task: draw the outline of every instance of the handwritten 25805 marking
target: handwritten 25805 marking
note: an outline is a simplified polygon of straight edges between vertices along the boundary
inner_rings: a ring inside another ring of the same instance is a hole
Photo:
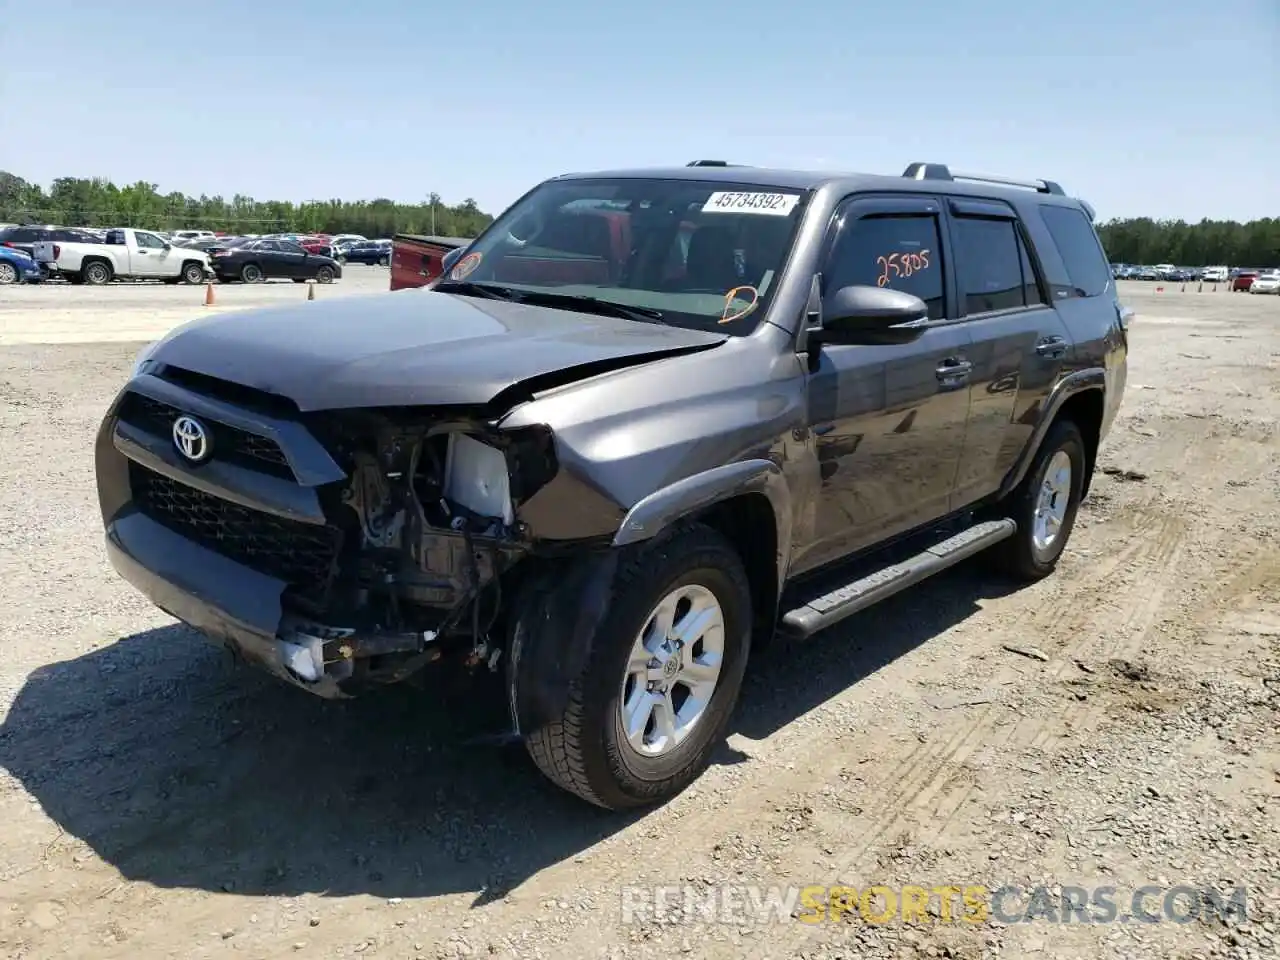
[[[924,249],[916,253],[896,253],[876,258],[877,266],[881,269],[881,273],[877,280],[877,286],[884,287],[895,277],[909,277],[916,273],[928,268],[930,264],[928,249]]]

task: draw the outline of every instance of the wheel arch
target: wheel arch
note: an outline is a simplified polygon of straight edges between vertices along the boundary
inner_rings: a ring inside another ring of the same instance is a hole
[[[1081,499],[1087,496],[1095,470],[1098,450],[1100,443],[1101,427],[1105,412],[1105,396],[1102,388],[1089,388],[1074,394],[1066,399],[1054,419],[1058,421],[1069,419],[1075,423],[1085,443],[1085,467],[1081,492]]]
[[[644,497],[627,512],[612,542],[615,547],[646,541],[681,521],[699,521],[717,530],[733,544],[747,570],[757,628],[773,623],[784,577],[789,564],[792,529],[791,494],[781,467],[769,459],[749,459],[719,466],[672,483]]]
[[[102,255],[94,254],[88,254],[82,258],[79,270],[80,275],[83,277],[92,264],[101,264],[107,269],[107,283],[116,276],[116,267],[110,258]]]
[[[1023,480],[1044,440],[1055,423],[1065,418],[1075,422],[1086,442],[1086,466],[1082,496],[1088,492],[1096,460],[1105,410],[1106,372],[1101,368],[1089,368],[1073,372],[1059,381],[1045,402],[1031,438],[1001,485],[998,495],[1002,498],[1013,492]]]
[[[709,526],[727,539],[738,553],[746,571],[755,626],[774,623],[790,542],[790,494],[780,468],[773,461],[752,459],[720,466],[661,488],[635,504],[626,515],[609,547],[548,565],[520,584],[511,600],[511,609],[519,612],[509,620],[507,642],[507,690],[514,733],[525,737],[560,715],[568,698],[571,679],[579,674],[591,650],[597,628],[607,614],[620,564],[648,542],[667,537],[695,522]],[[552,621],[572,625],[567,629],[548,633],[544,626]]]

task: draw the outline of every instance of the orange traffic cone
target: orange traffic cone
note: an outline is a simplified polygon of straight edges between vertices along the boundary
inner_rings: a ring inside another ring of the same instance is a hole
[[[307,300],[310,301],[314,301],[315,297],[315,286],[314,282],[309,281],[307,285],[308,289]]]
[[[204,303],[207,306],[211,306],[215,304],[215,296],[213,287],[211,282],[207,282]]]

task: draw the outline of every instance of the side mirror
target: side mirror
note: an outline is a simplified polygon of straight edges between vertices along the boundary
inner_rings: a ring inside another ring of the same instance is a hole
[[[172,244],[166,241],[163,244],[163,248],[166,252],[172,249]]]
[[[856,285],[840,288],[826,298],[822,311],[822,326],[811,333],[821,340],[835,343],[861,345],[885,345],[911,342],[922,334],[928,323],[928,307],[922,299],[904,292],[881,287]]]

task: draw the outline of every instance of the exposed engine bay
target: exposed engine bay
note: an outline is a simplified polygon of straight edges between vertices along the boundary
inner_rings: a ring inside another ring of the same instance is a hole
[[[427,423],[397,422],[382,414],[354,412],[314,428],[349,477],[344,487],[321,490],[325,513],[341,532],[342,544],[325,593],[320,599],[288,596],[281,641],[287,666],[303,680],[395,682],[448,653],[458,653],[472,666],[484,664],[495,670],[501,650],[490,642],[503,610],[503,590],[517,561],[535,551],[529,529],[518,520],[518,506],[554,476],[556,468],[550,434],[543,428],[504,435],[480,422],[458,421]]]

